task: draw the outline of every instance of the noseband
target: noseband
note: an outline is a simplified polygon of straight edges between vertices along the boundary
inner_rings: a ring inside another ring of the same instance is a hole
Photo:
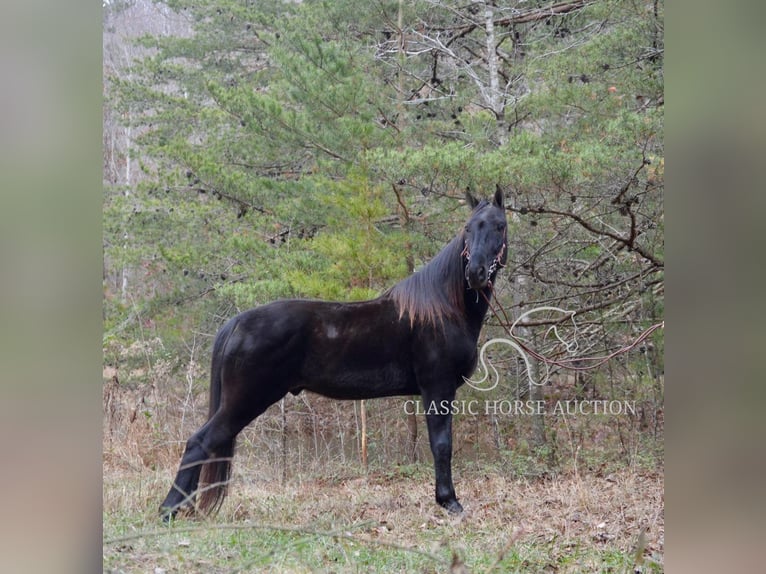
[[[488,286],[492,287],[492,282],[491,277],[496,270],[500,267],[505,267],[501,260],[505,252],[506,248],[506,243],[504,242],[501,246],[499,251],[493,260],[488,269],[488,277],[490,277],[488,280]],[[470,261],[470,253],[467,241],[464,241],[464,248],[461,254],[466,260],[466,261]]]

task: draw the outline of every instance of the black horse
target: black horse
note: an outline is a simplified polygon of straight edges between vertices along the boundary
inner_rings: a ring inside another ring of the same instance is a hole
[[[452,513],[462,512],[451,477],[452,440],[450,403],[464,379],[472,374],[477,362],[477,342],[489,302],[496,273],[506,263],[506,220],[502,191],[498,188],[491,202],[467,196],[473,211],[464,229],[425,266],[372,301],[345,303],[303,300],[281,300],[243,312],[227,322],[216,336],[212,356],[209,420],[188,440],[175,481],[159,510],[166,520],[180,509],[192,511],[199,491],[198,509],[208,513],[218,509],[226,496],[236,436],[244,427],[289,392],[296,395],[305,389],[335,399],[363,399],[401,395],[422,395],[430,444],[434,459],[436,502]]]

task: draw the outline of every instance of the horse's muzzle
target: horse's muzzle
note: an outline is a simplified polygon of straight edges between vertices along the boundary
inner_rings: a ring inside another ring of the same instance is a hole
[[[486,287],[489,279],[488,266],[484,264],[469,264],[466,269],[466,279],[470,288],[476,290],[482,289]]]

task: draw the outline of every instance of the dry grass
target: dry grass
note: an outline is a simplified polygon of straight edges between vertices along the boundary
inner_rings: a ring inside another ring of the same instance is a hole
[[[243,435],[235,461],[231,493],[218,516],[204,520],[180,520],[168,527],[160,524],[156,510],[170,487],[185,440],[203,419],[205,394],[172,395],[153,386],[126,388],[109,379],[104,388],[104,571],[111,572],[408,572],[661,572],[664,552],[664,489],[661,465],[615,464],[619,457],[606,458],[604,444],[614,451],[617,434],[597,424],[559,433],[559,465],[550,472],[526,472],[517,459],[489,458],[465,445],[457,445],[454,463],[455,485],[466,512],[458,518],[450,517],[433,502],[433,471],[429,456],[417,464],[374,463],[368,471],[348,455],[331,455],[327,449],[304,465],[294,455],[296,441],[289,445],[287,480],[283,482],[274,445],[262,437],[272,435],[278,410],[260,420]],[[637,452],[641,444],[635,431],[621,431],[620,438],[629,437]],[[473,437],[477,421],[468,421],[464,439]],[[336,426],[345,422],[338,417],[330,422]],[[602,462],[587,465],[588,456]],[[386,432],[399,432],[395,424]]]
[[[605,478],[567,476],[529,481],[493,474],[457,472],[456,483],[467,512],[458,518],[449,517],[434,504],[429,465],[422,464],[409,476],[376,473],[342,478],[299,478],[284,485],[237,475],[231,496],[216,519],[190,524],[212,529],[225,525],[290,527],[310,532],[333,532],[350,534],[358,541],[373,540],[383,553],[397,547],[415,548],[443,558],[455,551],[474,572],[487,571],[495,561],[515,549],[520,562],[527,560],[531,568],[548,567],[552,571],[600,571],[610,555],[631,556],[641,531],[645,531],[646,543],[643,556],[660,565],[662,561],[664,536],[663,478],[624,471]],[[164,472],[128,473],[113,472],[104,478],[105,537],[115,538],[143,530],[155,533],[158,527],[155,511],[169,484],[173,469]],[[105,563],[117,571],[138,572],[153,564],[165,564],[175,553],[194,553],[188,532],[170,548],[153,534],[138,542],[105,544]],[[352,558],[346,566],[335,571],[355,571]],[[314,565],[315,571],[324,571],[333,564]],[[180,521],[174,526],[182,528],[191,523]],[[232,557],[217,564],[223,566],[236,558]],[[199,537],[195,544],[205,544]]]

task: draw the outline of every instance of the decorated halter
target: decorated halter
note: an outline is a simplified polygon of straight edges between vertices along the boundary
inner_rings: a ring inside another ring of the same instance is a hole
[[[501,262],[506,249],[506,244],[504,241],[497,254],[490,265],[488,269],[488,286],[492,287],[492,282],[491,277],[499,267],[504,267],[505,265]],[[466,261],[470,261],[470,253],[467,240],[464,243],[464,248],[460,255],[465,257]]]

